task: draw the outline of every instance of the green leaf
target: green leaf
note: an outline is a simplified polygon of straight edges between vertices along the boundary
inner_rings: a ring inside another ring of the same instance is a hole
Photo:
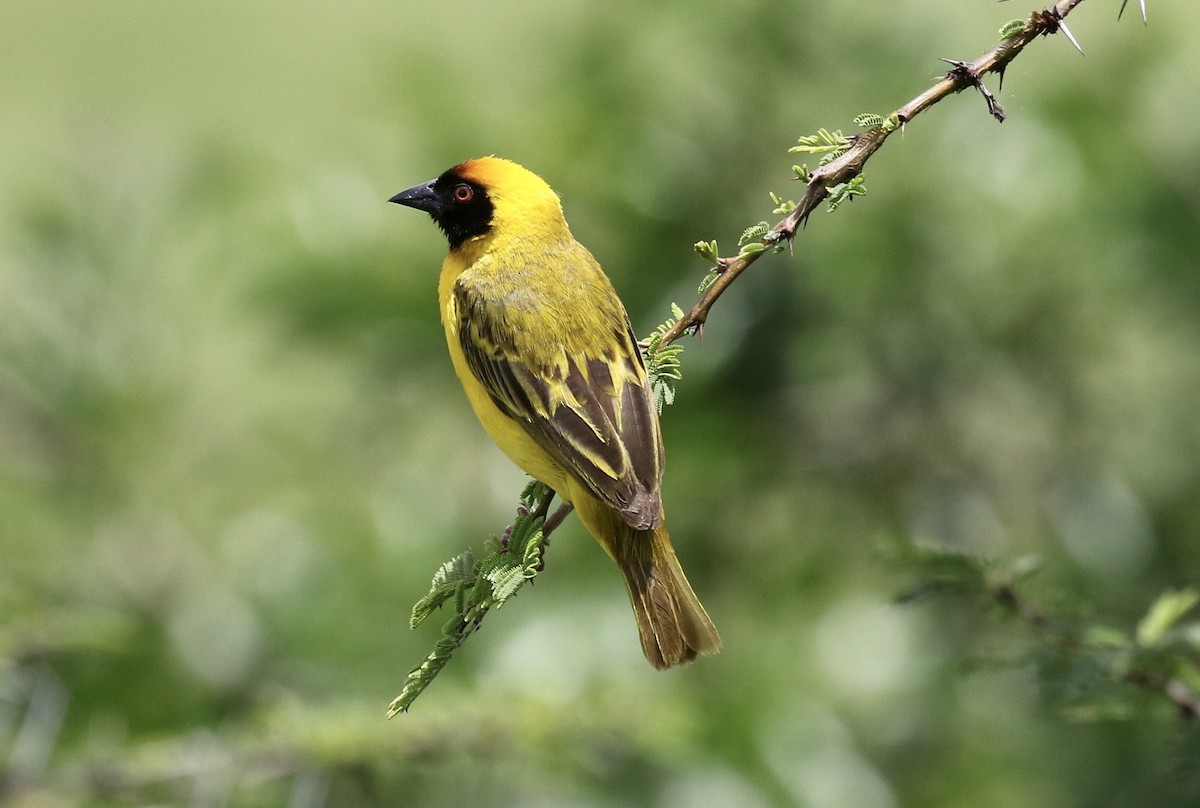
[[[475,559],[471,552],[467,551],[444,563],[433,576],[430,591],[414,605],[410,619],[410,628],[414,629],[447,600],[459,591],[460,586],[475,576]]]
[[[865,180],[862,174],[854,177],[848,182],[837,185],[830,189],[828,200],[828,209],[831,213],[844,202],[856,196],[866,195]]]
[[[643,354],[645,361],[647,374],[655,400],[657,411],[661,414],[664,407],[674,402],[675,397],[674,382],[682,379],[680,355],[684,346],[677,344],[662,345],[662,340],[668,330],[685,314],[676,304],[671,303],[672,316],[658,326],[644,342]]]
[[[531,558],[536,563],[541,559],[541,545],[543,538],[542,526],[544,521],[542,517],[534,518],[526,515],[513,529],[509,542],[509,550],[505,557],[506,563],[510,566],[517,568],[523,568],[529,565]]]
[[[822,128],[814,135],[800,137],[797,145],[790,148],[788,152],[826,155],[828,157],[835,157],[843,153],[849,148],[850,142],[839,129],[832,133]]]
[[[539,481],[531,479],[529,483],[524,488],[520,496],[521,503],[529,511],[537,510],[541,504],[554,495],[553,491],[550,487]]]
[[[895,597],[897,603],[911,602],[929,595],[950,592],[986,592],[986,576],[992,571],[992,563],[982,557],[932,543],[897,539],[883,542],[877,551],[884,561],[894,566],[914,573],[916,582]]]
[[[522,564],[528,577],[532,577],[541,565],[543,556],[542,537],[542,531],[539,529],[535,535],[526,545],[522,558]]]
[[[774,193],[770,191],[770,197],[775,206],[772,212],[781,215],[787,215],[793,212],[797,208],[797,203],[792,200],[785,200]]]
[[[1088,626],[1084,632],[1083,639],[1085,644],[1094,648],[1102,649],[1121,650],[1129,648],[1130,644],[1130,639],[1125,633],[1117,629],[1107,626],[1097,624]]]
[[[406,712],[419,695],[428,687],[449,661],[455,652],[478,627],[487,607],[481,606],[471,610],[471,614],[451,619],[443,627],[441,636],[423,662],[409,673],[399,695],[388,705],[387,715],[389,719],[402,712]]]
[[[884,122],[884,117],[873,113],[866,113],[856,116],[853,120],[858,128],[868,129],[881,126]]]
[[[1023,31],[1027,24],[1027,20],[1017,19],[1013,19],[1003,25],[999,30],[1001,40],[1006,40],[1015,36]]]
[[[1008,567],[1008,572],[1011,583],[1015,583],[1030,577],[1042,569],[1043,565],[1043,560],[1038,556],[1030,554],[1016,558]]]
[[[767,222],[762,221],[745,229],[741,235],[738,242],[739,247],[743,247],[750,242],[761,238],[769,232],[770,226]]]
[[[698,241],[693,246],[698,255],[708,261],[715,262],[719,259],[718,246],[716,240],[707,242],[705,241]]]
[[[523,564],[522,566],[511,566],[499,568],[493,571],[487,576],[491,586],[492,596],[496,602],[497,608],[501,606],[519,590],[527,580],[526,570]]]
[[[515,594],[525,582],[535,576],[541,560],[542,516],[535,516],[555,494],[550,488],[536,481],[531,481],[522,492],[520,505],[506,544],[493,537],[485,541],[486,555],[479,561],[469,550],[443,564],[434,575],[430,592],[414,606],[411,624],[414,628],[452,597],[455,613],[442,626],[441,635],[423,662],[409,673],[399,695],[389,705],[388,718],[406,710],[442,670],[457,650],[479,627],[490,609],[501,605]]]
[[[410,618],[410,628],[415,629],[436,610],[441,607],[444,602],[455,593],[456,586],[447,586],[445,587],[436,587],[414,604]]]
[[[1138,624],[1136,633],[1138,644],[1143,647],[1153,647],[1161,644],[1168,632],[1183,616],[1200,602],[1200,592],[1190,587],[1181,590],[1165,592],[1154,602],[1145,616]]]

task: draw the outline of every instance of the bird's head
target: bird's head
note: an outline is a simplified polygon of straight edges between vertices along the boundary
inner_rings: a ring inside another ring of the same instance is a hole
[[[485,236],[499,229],[514,236],[566,227],[558,197],[540,177],[515,162],[490,156],[466,161],[449,169],[435,179],[396,194],[388,201],[428,212],[445,234],[452,250],[470,239]]]

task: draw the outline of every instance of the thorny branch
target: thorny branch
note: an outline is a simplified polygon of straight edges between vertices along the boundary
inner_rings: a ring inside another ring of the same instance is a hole
[[[805,194],[794,210],[758,240],[765,248],[773,248],[785,242],[791,247],[797,230],[833,189],[859,175],[867,161],[897,128],[903,133],[905,125],[919,114],[948,96],[969,88],[976,88],[987,102],[989,113],[1000,122],[1004,121],[1004,110],[981,80],[987,73],[997,73],[1002,80],[1005,69],[1028,44],[1038,37],[1062,32],[1078,50],[1079,46],[1062,21],[1082,0],[1060,0],[1050,8],[1033,12],[1024,27],[1007,37],[991,50],[971,62],[945,59],[953,68],[934,85],[898,109],[881,124],[848,138],[848,149],[838,157],[808,174]],[[684,334],[700,332],[713,305],[733,281],[767,250],[743,251],[738,257],[717,259],[717,275],[690,310],[665,332],[657,347],[661,350]],[[1190,717],[1200,716],[1200,700],[1181,683],[1148,671],[1133,671],[1128,681],[1163,692]],[[444,639],[456,648],[478,628],[487,611],[483,609],[465,616]],[[1026,609],[1015,590],[995,595],[1033,626],[1044,627],[1047,619],[1038,612]],[[544,554],[550,535],[572,510],[571,504],[563,504],[543,523],[541,548]],[[393,701],[389,716],[408,706],[403,694]],[[454,648],[443,648],[445,658],[453,653]],[[1144,20],[1145,3],[1139,0]],[[410,679],[421,670],[410,673]]]
[[[998,74],[1002,83],[1005,69],[1025,47],[1038,37],[1062,32],[1078,50],[1078,44],[1063,23],[1064,18],[1084,0],[1061,0],[1045,10],[1034,12],[1024,27],[972,62],[947,60],[953,67],[942,79],[895,111],[888,119],[898,121],[899,127],[877,126],[850,137],[850,147],[844,154],[810,173],[805,194],[792,212],[767,232],[759,241],[769,249],[785,241],[791,245],[797,230],[828,195],[829,190],[858,176],[869,158],[881,147],[889,135],[898,129],[903,132],[905,125],[919,114],[948,96],[969,88],[977,88],[987,101],[990,114],[999,121],[1004,121],[1004,111],[982,82],[982,77],[989,73]],[[660,344],[666,346],[684,334],[701,332],[711,308],[732,282],[766,251],[717,259],[717,277],[685,315],[667,331]]]

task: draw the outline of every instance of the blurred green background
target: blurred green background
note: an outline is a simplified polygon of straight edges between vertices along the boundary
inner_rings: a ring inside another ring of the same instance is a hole
[[[1078,604],[1127,629],[1161,590],[1197,580],[1200,565],[1200,141],[1197,132],[1200,6],[1151,2],[1149,27],[1114,0],[1091,0],[1068,20],[1086,59],[1059,36],[1035,43],[1008,71],[1000,98],[1011,117],[998,126],[976,94],[948,99],[887,144],[867,168],[868,197],[810,222],[789,255],[762,259],[715,308],[702,342],[688,341],[678,402],[665,413],[666,501],[683,564],[725,638],[725,653],[681,670],[656,673],[643,661],[619,575],[574,520],[558,533],[538,584],[491,618],[410,713],[387,723],[383,710],[438,634],[434,623],[409,632],[408,611],[442,561],[504,528],[524,480],[477,427],[446,359],[433,288],[445,244],[428,219],[383,200],[467,157],[496,152],[530,166],[560,192],[575,233],[606,266],[642,334],[692,298],[705,269],[690,245],[716,237],[727,255],[744,226],[773,217],[767,191],[799,196],[786,147],[820,127],[850,129],[858,112],[887,113],[932,83],[945,57],[972,58],[993,45],[1000,24],[1029,10],[1018,3],[690,3],[80,2],[6,0],[0,38],[0,802],[21,806],[788,806],[886,808],[1196,805],[1177,771],[1179,723],[1165,700],[1124,721],[1072,722],[1046,700],[1027,666],[964,668],[1023,634],[975,603],[890,604],[905,582],[874,553],[879,540],[907,535],[1005,559],[1036,553],[1045,563],[1029,594],[1047,606]]]

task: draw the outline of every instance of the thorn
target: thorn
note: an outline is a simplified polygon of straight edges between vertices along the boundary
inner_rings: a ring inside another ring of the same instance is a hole
[[[988,106],[989,112],[998,122],[1004,122],[1006,116],[1004,110],[995,97],[982,82],[977,71],[970,63],[952,59],[942,58],[941,60],[953,66],[948,76],[958,81],[968,82],[977,89],[984,98]]]
[[[1056,7],[1052,7],[1039,12],[1034,12],[1032,21],[1036,27],[1038,35],[1047,36],[1061,31],[1081,55],[1085,55],[1083,50],[1063,21],[1063,13]]]
[[[1061,19],[1058,22],[1058,29],[1062,32],[1081,55],[1085,55],[1083,50],[1075,38]]]
[[[1147,20],[1146,5],[1145,0],[1139,0],[1139,4],[1143,23],[1146,24]],[[1128,0],[1123,0],[1118,15],[1119,20],[1122,16],[1128,2]]]
[[[998,88],[997,92],[1002,92],[1003,82],[1004,76],[1008,65],[1004,65],[995,70],[998,76]]]

